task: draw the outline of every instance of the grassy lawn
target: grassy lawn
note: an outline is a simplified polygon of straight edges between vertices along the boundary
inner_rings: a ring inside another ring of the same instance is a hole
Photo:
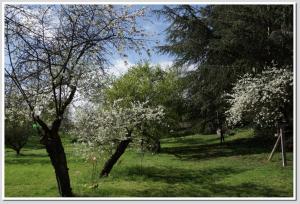
[[[85,197],[210,197],[289,197],[293,196],[293,180],[292,153],[287,154],[288,166],[283,168],[281,164],[281,157],[277,151],[270,163],[266,160],[272,148],[273,142],[266,144],[252,138],[252,130],[239,130],[237,134],[225,138],[225,145],[220,145],[218,135],[192,135],[184,137],[162,139],[162,152],[158,154],[145,153],[144,157],[134,149],[127,150],[120,160],[114,167],[109,178],[92,179],[92,165],[75,156],[72,149],[72,145],[68,140],[64,141],[70,172],[72,187],[76,196]],[[38,146],[29,145],[21,151],[23,155],[18,157],[11,149],[5,149],[5,197],[52,197],[58,195],[54,172],[45,150]],[[104,161],[100,161],[97,167],[100,171]]]

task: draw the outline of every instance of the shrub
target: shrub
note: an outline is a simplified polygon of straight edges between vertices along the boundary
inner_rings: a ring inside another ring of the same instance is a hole
[[[30,122],[20,123],[16,123],[6,122],[5,127],[5,145],[10,148],[16,151],[16,154],[19,155],[21,150],[26,144],[30,135],[33,133],[32,128]]]

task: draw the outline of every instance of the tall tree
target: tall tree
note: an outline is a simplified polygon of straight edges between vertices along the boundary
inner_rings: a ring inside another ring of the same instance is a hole
[[[163,16],[172,24],[166,29],[167,37],[167,44],[159,47],[162,52],[176,56],[178,64],[196,64],[198,65],[206,63],[208,65],[248,65],[249,69],[255,68],[260,69],[266,65],[271,65],[274,63],[281,65],[292,64],[292,54],[293,46],[292,42],[293,26],[293,5],[212,5],[204,6],[180,5],[173,7],[166,6],[161,10],[155,12]]]
[[[60,196],[73,196],[68,170],[66,155],[59,134],[60,127],[67,107],[72,101],[77,90],[89,85],[88,79],[101,73],[111,53],[118,49],[123,49],[127,47],[138,49],[142,42],[141,38],[142,32],[137,28],[136,18],[143,15],[144,10],[136,10],[125,6],[99,5],[5,5],[5,76],[11,78],[21,93],[30,110],[32,119],[41,126],[43,133],[41,140],[47,151],[55,171]],[[43,117],[43,112],[48,112],[48,118]]]
[[[195,5],[180,5],[178,6],[166,6],[161,10],[157,11],[158,14],[165,17],[171,24],[166,31],[167,35],[167,44],[159,47],[161,52],[170,54],[175,56],[177,65],[192,65],[197,69],[187,74],[187,91],[190,96],[190,101],[189,105],[192,118],[199,118],[204,124],[210,121],[216,121],[216,111],[221,112],[223,116],[225,109],[224,101],[221,97],[223,93],[231,90],[238,77],[246,73],[259,73],[267,66],[271,66],[274,62],[279,66],[292,65],[293,59],[293,5],[209,5],[205,6]]]

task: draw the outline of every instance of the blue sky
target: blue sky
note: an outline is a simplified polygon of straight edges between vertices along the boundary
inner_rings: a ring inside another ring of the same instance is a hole
[[[159,53],[155,48],[157,45],[155,42],[158,41],[159,43],[158,45],[161,45],[165,44],[166,40],[165,30],[170,23],[163,18],[159,18],[151,11],[157,9],[163,8],[163,5],[137,5],[133,7],[146,7],[148,10],[147,14],[147,18],[140,19],[137,23],[141,26],[146,30],[146,33],[150,35],[150,39],[154,43],[148,43],[150,49],[155,51],[151,51],[151,55],[150,57],[145,53],[141,56],[134,52],[129,52],[127,60],[116,55],[112,61],[113,66],[109,72],[114,73],[112,74],[120,75],[125,73],[129,67],[137,63],[142,60],[147,60],[153,64],[160,64],[164,67],[169,65],[173,62],[173,57],[165,54]],[[128,61],[128,65],[124,64],[124,60]]]

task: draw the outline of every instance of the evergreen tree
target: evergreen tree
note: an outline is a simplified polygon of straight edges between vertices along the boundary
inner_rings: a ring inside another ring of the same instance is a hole
[[[202,126],[201,130],[208,129],[215,130],[219,120],[221,119],[226,108],[226,104],[222,98],[223,93],[231,90],[232,86],[240,76],[246,73],[260,73],[267,66],[273,65],[274,63],[282,67],[286,65],[292,65],[293,61],[293,5],[210,5],[206,6],[192,5],[179,5],[177,6],[166,6],[162,9],[156,12],[161,16],[165,17],[171,23],[167,30],[167,44],[159,47],[160,52],[176,56],[176,64],[180,66],[187,65],[194,65],[196,69],[186,74],[186,89],[189,97],[189,101],[188,105],[190,114],[190,119],[200,119]]]

